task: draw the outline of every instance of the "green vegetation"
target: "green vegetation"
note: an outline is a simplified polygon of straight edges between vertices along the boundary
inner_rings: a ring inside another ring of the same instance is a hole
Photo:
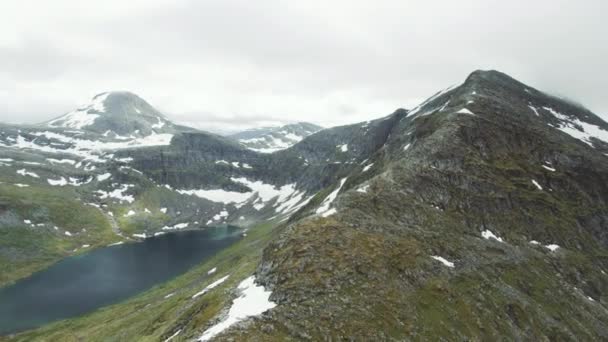
[[[66,187],[56,188],[34,186],[19,188],[9,184],[0,184],[0,270],[0,286],[9,284],[36,271],[44,268],[64,257],[83,251],[82,245],[90,245],[89,249],[106,245],[119,240],[112,230],[109,224],[99,209],[83,203],[78,197],[78,193]],[[25,223],[26,220],[32,223]],[[67,231],[71,236],[66,235]]]

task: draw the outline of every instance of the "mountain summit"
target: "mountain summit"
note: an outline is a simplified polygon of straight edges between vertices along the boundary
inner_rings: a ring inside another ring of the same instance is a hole
[[[91,131],[112,137],[127,136],[145,136],[155,133],[167,133],[175,131],[175,125],[168,120],[163,114],[137,95],[126,91],[114,91],[101,93],[93,97],[90,102],[67,114],[46,123],[49,127],[59,128],[57,127]]]

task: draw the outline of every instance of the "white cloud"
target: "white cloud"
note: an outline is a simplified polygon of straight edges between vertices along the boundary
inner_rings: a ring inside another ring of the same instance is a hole
[[[178,121],[193,123],[200,128],[259,125],[268,122],[311,121],[327,126],[365,120],[388,114],[398,107],[410,108],[439,89],[461,81],[474,69],[499,69],[533,86],[567,95],[587,105],[599,114],[608,113],[608,100],[603,93],[608,81],[604,76],[608,45],[602,43],[606,32],[602,17],[608,10],[607,2],[600,0],[575,2],[563,0],[519,1],[481,1],[431,3],[424,1],[308,1],[304,2],[224,0],[196,1],[129,1],[107,0],[95,4],[62,0],[51,2],[6,0],[0,4],[3,19],[0,23],[0,122],[42,121],[71,110],[93,95],[108,90],[122,89],[133,91]]]

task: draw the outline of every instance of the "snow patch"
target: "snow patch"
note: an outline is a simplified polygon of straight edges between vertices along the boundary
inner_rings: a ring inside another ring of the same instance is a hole
[[[40,178],[37,174],[33,172],[29,172],[25,169],[19,169],[21,170],[17,170],[16,173],[23,176],[28,176],[36,178]]]
[[[608,131],[603,129],[598,126],[581,121],[577,118],[571,118],[557,111],[550,107],[541,107],[549,112],[554,116],[560,120],[560,126],[558,129],[577,139],[583,141],[592,147],[591,138],[595,138],[604,142],[608,143]]]
[[[76,163],[76,161],[69,159],[61,159],[47,158],[46,160],[52,163],[57,164],[64,164],[75,165]]]
[[[174,338],[181,333],[182,329],[180,329],[177,331],[172,335],[163,341],[165,342],[169,342]]]
[[[336,148],[340,149],[341,152],[347,152],[348,150],[348,144],[344,144],[340,145],[337,145]]]
[[[172,226],[165,226],[161,229],[164,230],[175,230],[184,229],[188,227],[189,225],[189,223],[179,223]]]
[[[224,210],[223,210],[218,214],[214,215],[213,220],[217,221],[223,218],[229,217],[227,216],[229,215],[228,211]]]
[[[63,177],[59,178],[61,179],[55,180],[51,179],[47,179],[47,182],[52,186],[64,186],[68,184],[67,180]]]
[[[259,286],[255,284],[255,277],[252,276],[242,281],[237,287],[241,292],[240,296],[234,300],[226,318],[220,322],[206,330],[198,341],[208,341],[234,324],[247,318],[252,316],[256,316],[275,307],[277,305],[269,300],[271,292],[265,290],[263,286]]]
[[[486,230],[482,232],[482,236],[483,238],[488,240],[492,238],[500,242],[504,242],[503,239],[497,236],[492,232],[490,230]]]
[[[92,125],[94,122],[100,115],[93,113],[96,112],[101,113],[105,112],[104,102],[109,94],[110,93],[104,93],[93,98],[91,103],[76,110],[68,113],[57,119],[53,120],[48,123],[48,126],[53,127],[64,127],[76,129],[80,129]]]
[[[454,268],[454,263],[449,261],[442,257],[438,256],[431,256],[431,258],[440,262],[446,266],[452,268]]]
[[[357,189],[356,191],[362,193],[367,193],[367,191],[369,187],[369,185],[364,185],[366,186],[363,186]]]
[[[530,105],[527,106],[533,111],[536,116],[540,116],[540,114],[538,112],[537,108],[534,107]]]
[[[158,122],[155,124],[151,125],[151,128],[156,129],[160,129],[164,127],[165,126],[165,122],[159,117],[157,117]]]
[[[316,210],[316,214],[319,214],[324,217],[331,215],[335,213],[335,209],[333,212],[329,213],[330,209],[329,210],[330,206],[337,196],[339,192],[344,184],[348,178],[345,178],[341,179],[340,184],[337,189],[336,189],[325,198],[320,207]]]
[[[543,190],[542,185],[541,187],[537,181],[532,179],[531,181],[537,188],[537,189],[542,191]]]
[[[221,278],[210,284],[202,290],[192,296],[192,299],[195,299],[200,296],[203,295],[221,284],[229,278],[229,275],[225,275],[227,276]]]
[[[451,86],[439,92],[438,92],[432,96],[416,107],[412,110],[408,112],[407,117],[409,117],[418,113],[424,106],[448,92],[458,86],[458,84]]]
[[[321,214],[322,217],[328,217],[337,213],[337,209],[333,208],[330,209],[326,211]]]
[[[541,165],[542,167],[552,172],[555,172],[556,170],[556,169],[545,165]]]
[[[365,172],[369,170],[374,164],[375,163],[370,163],[370,164],[365,166],[362,171],[363,172]]]
[[[131,184],[123,184],[121,187],[110,192],[107,192],[102,190],[98,190],[95,192],[99,195],[100,199],[112,198],[116,199],[120,201],[125,201],[129,203],[133,203],[135,199],[132,195],[125,195],[124,192],[125,192],[130,188],[135,186]]]
[[[468,109],[467,108],[463,108],[461,109],[455,113],[459,114],[463,114],[476,115]]]

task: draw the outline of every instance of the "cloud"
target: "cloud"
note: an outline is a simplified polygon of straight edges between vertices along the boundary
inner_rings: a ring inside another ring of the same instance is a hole
[[[499,69],[535,87],[572,98],[600,114],[608,114],[607,79],[604,75],[608,46],[602,42],[606,33],[602,17],[608,10],[605,0],[591,0],[575,2],[563,0],[515,1],[479,0],[459,1],[322,1],[288,2],[275,0],[129,1],[107,0],[93,5],[79,1],[40,2],[28,0],[1,2],[0,9],[6,19],[0,23],[0,122],[38,122],[70,110],[97,93],[108,90],[121,89],[133,91],[173,117],[200,127],[238,127],[276,122],[312,121],[327,126],[355,122],[385,115],[400,107],[410,108],[438,90],[459,82],[475,69]]]

